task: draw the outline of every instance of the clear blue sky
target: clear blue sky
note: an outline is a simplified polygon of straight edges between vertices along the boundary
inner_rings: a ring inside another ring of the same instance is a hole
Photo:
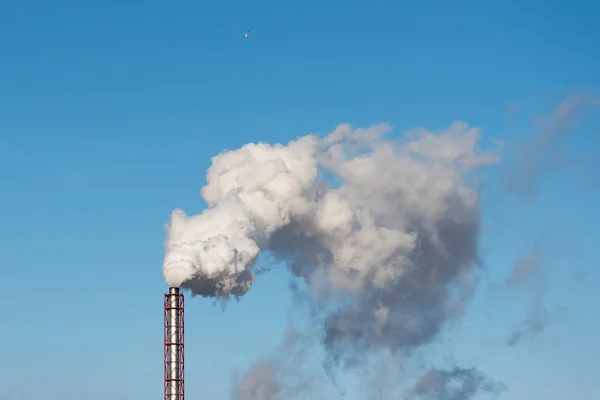
[[[485,135],[501,138],[510,130],[509,109],[520,111],[522,129],[527,115],[548,111],[575,87],[600,91],[600,4],[596,1],[510,1],[487,7],[482,1],[433,1],[413,2],[228,0],[223,2],[173,1],[61,1],[5,0],[0,3],[0,281],[4,303],[0,310],[0,393],[20,400],[141,399],[162,397],[162,296],[167,288],[161,273],[163,228],[173,207],[181,207],[190,213],[203,210],[199,194],[211,155],[250,141],[285,141],[310,132],[327,132],[341,121],[360,125],[389,121],[397,131],[416,126],[438,129],[460,119],[482,128]],[[569,173],[557,173],[543,182],[536,205],[528,206],[496,199],[485,218],[489,227],[483,239],[487,277],[461,325],[449,332],[438,354],[451,355],[467,366],[476,366],[508,385],[507,400],[593,400],[600,391],[597,373],[600,330],[593,305],[598,303],[598,194],[580,185],[581,162]],[[264,276],[243,302],[231,305],[225,314],[204,300],[187,298],[187,394],[189,399],[228,399],[231,373],[273,350],[285,326],[290,298],[282,275]],[[555,311],[550,326],[533,340],[508,348],[503,342],[532,306],[527,294],[490,289],[488,283],[505,279],[516,259],[532,250],[535,240],[544,234],[541,247],[547,279],[545,305]],[[581,129],[571,142],[573,154],[584,150],[593,163],[593,149],[600,149],[597,131]],[[575,271],[585,271],[583,283],[576,286]],[[251,40],[239,39],[250,28]]]

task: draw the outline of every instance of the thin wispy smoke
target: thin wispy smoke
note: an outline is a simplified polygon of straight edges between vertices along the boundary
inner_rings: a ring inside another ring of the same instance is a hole
[[[240,382],[235,382],[236,389],[232,398],[242,400],[277,400],[281,399],[283,389],[279,381],[279,373],[275,361],[260,361],[253,364],[242,378]]]
[[[527,289],[535,299],[529,313],[513,331],[506,340],[506,345],[510,346],[514,346],[518,344],[525,338],[537,335],[547,328],[550,323],[550,316],[544,304],[545,291],[546,293],[544,275],[541,269],[542,260],[541,259],[540,242],[538,241],[530,254],[518,258],[513,267],[512,272],[506,283],[510,289]]]
[[[522,339],[538,334],[544,330],[548,325],[550,323],[549,314],[542,304],[536,304],[532,311],[520,325],[519,327],[512,332],[506,342],[507,346],[513,346],[519,344]]]
[[[370,400],[392,400],[402,398],[401,383],[406,380],[407,375],[402,360],[390,353],[385,354],[381,354],[369,365],[364,370],[364,388],[366,398]]]
[[[507,280],[507,284],[511,287],[518,287],[540,272],[540,263],[539,244],[536,245],[532,253],[518,258],[515,262],[510,276]]]
[[[255,362],[242,374],[237,373],[233,375],[231,400],[292,400],[298,398],[304,399],[312,397],[323,382],[321,375],[302,367],[312,342],[290,324],[286,330],[283,341],[270,357]]]
[[[481,372],[474,368],[465,368],[455,367],[447,370],[433,368],[427,371],[416,383],[407,397],[411,399],[432,400],[467,400],[474,399],[480,395],[488,395],[492,398],[496,398],[506,390],[506,386],[501,383],[495,382],[484,376]]]
[[[537,194],[540,179],[551,168],[562,163],[564,158],[563,149],[564,142],[573,132],[574,128],[588,109],[600,107],[600,98],[584,91],[575,91],[565,98],[555,109],[551,114],[538,120],[536,133],[530,141],[515,149],[519,152],[517,162],[509,166],[506,170],[503,185],[507,191],[529,201],[534,200]]]

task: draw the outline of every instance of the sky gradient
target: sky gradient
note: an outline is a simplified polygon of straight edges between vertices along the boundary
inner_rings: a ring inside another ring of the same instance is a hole
[[[600,27],[597,23],[600,3],[578,0],[567,2],[516,1],[490,6],[475,1],[382,2],[332,1],[320,2],[232,1],[210,4],[188,1],[7,1],[0,4],[0,283],[6,302],[0,313],[0,338],[6,345],[0,360],[0,394],[12,400],[139,399],[160,398],[162,390],[162,297],[167,288],[161,273],[165,223],[176,206],[195,214],[205,207],[199,195],[212,155],[255,141],[284,142],[312,132],[327,134],[340,122],[361,126],[388,121],[396,134],[419,125],[437,131],[460,119],[481,128],[485,139],[504,140],[509,150],[503,164],[484,175],[484,192],[481,282],[460,323],[453,324],[421,359],[425,365],[442,366],[451,359],[466,367],[476,367],[508,387],[502,399],[594,400],[600,391],[595,369],[600,353],[600,324],[593,318],[600,280],[597,229],[600,180],[598,114],[584,113],[570,134],[543,148],[535,117],[557,115],[556,107],[577,89],[600,94]],[[225,313],[207,299],[186,298],[186,392],[189,399],[229,399],[232,373],[275,351],[287,322],[291,300],[284,271],[263,275],[242,302],[229,304]],[[550,161],[540,169],[539,185],[526,199],[509,193],[502,184],[511,179],[510,165],[520,166],[519,149],[530,155],[542,148]],[[511,334],[540,303],[549,315],[546,328],[511,347],[505,344]],[[534,287],[505,284],[520,257],[538,256],[541,268]],[[368,399],[354,387],[352,374],[340,377],[340,386],[349,388],[345,400]],[[322,398],[337,398],[335,387]],[[252,37],[240,40],[248,28]]]

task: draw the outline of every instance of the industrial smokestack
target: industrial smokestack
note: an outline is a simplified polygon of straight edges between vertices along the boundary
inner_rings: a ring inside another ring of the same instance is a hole
[[[171,287],[168,294],[164,294],[164,396],[164,400],[184,400],[184,298],[177,287]]]

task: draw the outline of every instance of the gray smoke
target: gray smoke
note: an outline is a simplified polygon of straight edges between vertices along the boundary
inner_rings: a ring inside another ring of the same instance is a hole
[[[272,361],[259,361],[250,366],[248,370],[241,380],[238,379],[234,380],[235,391],[232,397],[237,400],[277,400],[281,399],[282,391],[282,386],[280,383],[280,378],[276,363]]]
[[[547,328],[550,323],[549,313],[544,304],[545,291],[546,293],[544,275],[542,274],[540,244],[536,243],[531,253],[518,258],[513,266],[512,273],[506,282],[508,286],[513,289],[526,288],[534,298],[533,304],[529,313],[513,331],[506,340],[507,346],[513,346],[519,344],[525,337],[532,337],[540,333]]]
[[[465,368],[455,367],[452,369],[445,370],[433,368],[427,371],[416,383],[408,397],[426,400],[468,400],[473,399],[478,395],[487,394],[497,398],[506,388],[503,384],[492,381],[476,369],[472,368],[467,369]]]
[[[529,314],[515,330],[511,333],[506,342],[507,346],[514,346],[521,342],[522,339],[536,335],[542,332],[550,324],[549,314],[542,304],[536,304]]]
[[[365,353],[382,349],[395,351],[408,350],[432,341],[447,319],[455,316],[464,296],[470,293],[470,277],[478,261],[479,205],[477,193],[465,177],[473,168],[496,161],[495,155],[478,153],[479,131],[457,122],[446,131],[435,134],[421,130],[411,132],[400,142],[386,141],[376,135],[369,135],[370,142],[358,142],[358,149],[366,148],[372,152],[352,157],[342,144],[336,145],[322,164],[343,184],[337,189],[319,188],[315,196],[323,205],[324,212],[318,217],[295,221],[274,233],[269,242],[269,249],[282,259],[287,259],[294,275],[304,279],[314,295],[315,306],[324,311],[324,343],[330,355],[329,365],[343,364],[350,367],[362,360]],[[323,229],[324,225],[337,218],[344,224],[335,223],[335,229]],[[345,131],[346,137],[353,138],[352,131]]]
[[[455,123],[446,131],[436,134],[421,130],[411,132],[408,140],[396,141],[383,139],[390,128],[386,125],[354,130],[348,125],[340,125],[334,132],[323,139],[310,135],[291,142],[287,145],[248,144],[240,149],[223,153],[215,157],[207,175],[207,184],[201,192],[209,207],[201,214],[189,217],[181,210],[174,211],[168,228],[163,273],[169,285],[186,287],[196,294],[206,296],[241,296],[249,290],[256,275],[250,271],[262,249],[294,260],[294,273],[313,283],[324,277],[337,289],[351,295],[374,289],[389,297],[401,282],[411,295],[410,285],[421,283],[425,275],[435,275],[434,285],[467,271],[476,259],[476,241],[479,218],[478,195],[463,178],[476,166],[496,162],[495,156],[478,152],[479,131],[461,123]],[[297,255],[302,246],[319,252],[305,257]],[[431,265],[427,272],[419,268],[425,263]]]
[[[480,222],[480,205],[478,192],[473,186],[478,168],[498,161],[497,152],[484,152],[479,148],[480,131],[458,121],[445,130],[436,132],[419,129],[408,132],[399,139],[388,139],[389,126],[384,124],[357,130],[344,123],[323,139],[311,134],[284,145],[250,144],[214,157],[201,193],[209,207],[201,214],[188,217],[181,209],[173,212],[167,235],[163,273],[170,286],[182,286],[197,295],[222,298],[244,296],[258,275],[252,269],[261,252],[286,262],[293,276],[302,281],[322,331],[322,340],[329,356],[326,364],[329,368],[359,364],[367,353],[383,349],[395,354],[417,348],[435,339],[446,321],[459,315],[463,300],[472,292],[472,276],[478,261],[478,241]],[[277,399],[282,390],[269,362],[252,367],[246,381],[238,382],[237,387],[254,395],[243,399]]]
[[[539,244],[536,245],[532,253],[518,258],[513,267],[511,275],[507,280],[508,287],[518,287],[540,272],[540,263]]]
[[[242,375],[234,374],[232,385],[232,400],[289,400],[299,398],[306,399],[308,394],[313,394],[322,381],[317,373],[306,371],[302,366],[309,349],[310,341],[290,325],[286,330],[283,341],[271,357],[254,362]]]
[[[391,129],[386,123],[358,130],[344,123],[327,136],[308,135],[284,144],[251,143],[213,157],[201,195],[209,206],[201,215],[187,215],[181,210],[173,211],[167,233],[163,273],[168,284],[190,290],[192,294],[225,300],[244,296],[260,276],[276,266],[287,265],[292,276],[295,295],[311,306],[311,317],[328,357],[323,364],[333,378],[334,368],[361,365],[372,355],[386,353],[396,361],[435,340],[449,321],[462,314],[464,301],[474,292],[474,272],[479,262],[478,245],[480,230],[479,168],[499,162],[499,150],[483,151],[480,147],[480,131],[458,121],[438,133],[416,128],[395,139],[387,136]],[[586,107],[599,105],[598,99],[576,92],[559,105],[553,115],[544,120],[529,146],[525,146],[513,169],[504,176],[510,191],[526,197],[535,193],[540,175],[560,158],[560,143],[570,134],[579,112]],[[288,361],[300,357],[288,352],[299,347],[285,342],[273,356],[252,365],[245,374],[234,381],[232,397],[237,400],[284,400],[300,394],[315,393],[314,377],[297,371]],[[431,369],[413,389],[410,396],[442,400],[467,400],[478,394],[502,392],[502,385],[492,383],[476,370],[456,368],[449,370]],[[541,305],[512,333],[507,344],[516,344],[526,336],[540,331],[549,323],[546,311]],[[515,289],[540,273],[538,253],[519,259],[507,284]],[[390,395],[390,389],[376,390],[378,374],[370,388],[372,396]],[[275,262],[257,268],[256,262],[261,255],[273,258]]]

